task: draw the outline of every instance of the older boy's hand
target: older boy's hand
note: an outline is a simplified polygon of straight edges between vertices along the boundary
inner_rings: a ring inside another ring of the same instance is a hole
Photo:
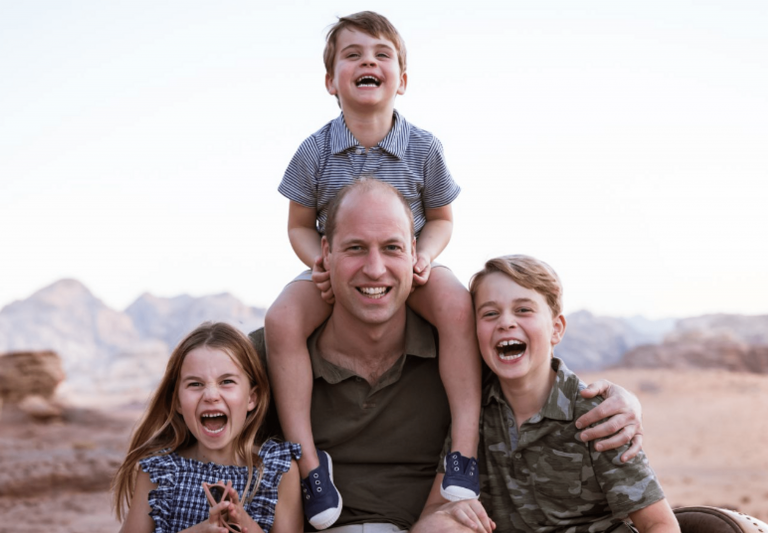
[[[417,254],[417,261],[414,265],[413,284],[415,286],[420,286],[427,283],[431,270],[431,260],[427,257]]]
[[[642,408],[638,399],[623,388],[606,380],[599,380],[580,392],[584,398],[591,398],[597,395],[602,395],[605,399],[601,404],[579,418],[576,422],[577,429],[589,428],[580,433],[580,439],[585,442],[599,438],[610,437],[595,444],[595,450],[600,451],[614,449],[631,442],[631,446],[621,457],[622,462],[628,461],[635,457],[642,447],[643,428],[642,423]],[[592,428],[587,427],[599,421],[603,422]]]
[[[411,530],[412,533],[430,533],[437,532],[441,533],[454,532],[460,532],[464,533],[470,531],[477,533],[492,533],[496,528],[496,524],[487,514],[481,503],[475,499],[444,503],[428,516],[423,516]]]
[[[334,303],[335,299],[332,288],[330,278],[330,273],[324,267],[322,256],[318,256],[315,260],[312,270],[312,280],[321,292],[321,296],[327,303],[332,305]]]

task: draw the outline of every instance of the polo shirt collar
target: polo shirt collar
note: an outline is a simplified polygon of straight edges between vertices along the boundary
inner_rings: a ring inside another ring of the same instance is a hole
[[[403,158],[407,147],[410,134],[410,124],[406,122],[398,112],[394,109],[394,124],[390,131],[378,145],[381,148],[399,159]],[[360,144],[347,127],[342,114],[331,122],[330,131],[331,136],[330,143],[331,153],[336,154],[341,153],[351,148],[355,148]]]
[[[427,359],[436,357],[437,348],[432,328],[426,321],[406,306],[405,345],[404,356],[397,360],[390,370],[384,373],[377,387],[384,386],[389,382],[396,381],[399,376],[406,357],[411,356]],[[311,359],[313,372],[313,378],[321,378],[331,384],[335,384],[357,375],[351,370],[336,365],[323,358],[317,346],[318,339],[325,327],[326,322],[312,334],[308,340],[307,344]],[[399,367],[395,376],[390,376],[384,384],[380,382],[389,376],[394,367]]]
[[[552,368],[556,373],[556,378],[547,400],[541,410],[530,419],[528,423],[535,423],[544,418],[561,421],[572,421],[574,418],[575,404],[571,399],[579,391],[579,378],[567,368],[564,362],[557,357],[553,357],[551,362]],[[483,397],[483,405],[487,407],[493,400],[503,405],[509,405],[503,394],[498,376],[494,378],[487,387]]]

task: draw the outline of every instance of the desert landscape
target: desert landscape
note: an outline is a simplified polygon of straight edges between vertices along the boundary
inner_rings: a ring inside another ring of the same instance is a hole
[[[587,382],[603,376],[637,393],[643,405],[646,433],[645,448],[673,506],[705,504],[735,509],[764,520],[768,519],[768,454],[763,443],[768,442],[768,417],[763,415],[768,402],[768,375],[713,370],[641,369],[614,369],[581,375]],[[120,528],[112,513],[109,490],[110,477],[121,460],[132,428],[143,407],[140,401],[106,397],[100,408],[64,404],[60,414],[44,420],[32,417],[15,403],[6,401],[0,417],[0,533],[90,533],[116,531]]]
[[[0,533],[88,533],[118,531],[109,494],[110,481],[124,455],[132,429],[162,372],[170,349],[185,332],[204,320],[225,320],[246,332],[263,324],[263,309],[251,308],[230,295],[159,298],[146,293],[124,311],[111,309],[76,280],[62,280],[0,310]],[[607,378],[635,393],[644,405],[645,449],[672,506],[711,505],[733,509],[768,521],[768,415],[768,316],[714,314],[675,320],[604,317],[581,311],[569,315],[569,334],[555,352],[587,382]]]

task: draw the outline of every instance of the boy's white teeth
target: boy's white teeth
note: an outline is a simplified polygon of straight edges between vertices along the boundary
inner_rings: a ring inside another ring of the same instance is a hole
[[[366,75],[361,77],[356,80],[356,85],[359,87],[378,87],[381,83],[379,79],[373,76]]]
[[[363,294],[367,296],[375,299],[383,297],[387,291],[387,287],[363,287],[359,289]]]
[[[225,416],[223,413],[206,413],[201,416],[204,418],[210,418],[214,417]]]
[[[524,343],[518,340],[506,340],[499,342],[497,346],[501,347],[505,346],[514,345],[519,345],[524,344]]]
[[[515,339],[510,340],[504,340],[499,342],[496,346],[497,350],[497,354],[502,361],[510,361],[518,359],[525,353],[527,345],[523,342]]]

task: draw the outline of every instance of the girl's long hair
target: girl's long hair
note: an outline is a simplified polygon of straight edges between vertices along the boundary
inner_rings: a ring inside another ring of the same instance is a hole
[[[197,441],[186,425],[181,414],[177,412],[179,379],[182,364],[186,355],[196,348],[205,347],[223,350],[241,367],[250,380],[251,387],[255,387],[256,407],[248,413],[242,430],[235,442],[236,457],[248,467],[248,479],[241,500],[246,504],[251,501],[258,487],[258,476],[253,489],[249,491],[255,467],[261,471],[260,457],[254,455],[254,445],[268,409],[270,395],[268,379],[263,365],[252,344],[244,334],[228,324],[207,322],[202,324],[183,339],[170,356],[164,375],[143,416],[133,433],[127,456],[117,472],[112,484],[113,504],[118,520],[122,521],[125,516],[124,510],[129,506],[135,490],[139,461],[152,455],[169,453],[187,448]]]

